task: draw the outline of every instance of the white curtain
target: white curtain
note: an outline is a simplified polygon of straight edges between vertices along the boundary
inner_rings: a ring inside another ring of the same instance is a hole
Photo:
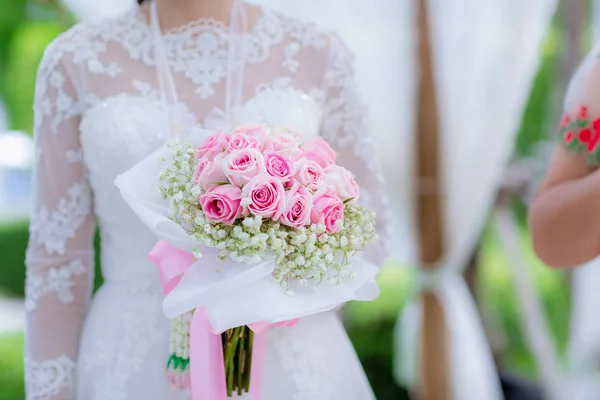
[[[443,157],[447,254],[441,265],[442,273],[420,279],[441,298],[449,323],[450,359],[454,399],[460,400],[496,400],[502,397],[492,357],[472,299],[461,276],[468,260],[475,247],[512,152],[514,138],[539,60],[539,49],[556,7],[557,0],[452,0],[430,0],[430,10],[439,94]],[[420,316],[417,302],[407,306],[401,316],[397,331],[398,349],[398,379],[410,385],[416,382],[416,353],[408,350],[418,348],[415,339],[419,337]]]

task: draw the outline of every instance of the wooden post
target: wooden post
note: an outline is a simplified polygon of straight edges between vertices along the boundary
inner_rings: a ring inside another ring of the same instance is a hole
[[[444,250],[442,207],[442,199],[440,195],[440,179],[439,132],[435,83],[431,50],[427,4],[427,0],[419,0],[419,45],[420,75],[416,132],[417,156],[417,217],[420,248],[420,257],[422,268],[430,268],[442,258]],[[451,400],[451,395],[448,362],[447,330],[442,307],[435,295],[426,292],[423,296],[423,318],[420,386],[417,394],[420,400]]]

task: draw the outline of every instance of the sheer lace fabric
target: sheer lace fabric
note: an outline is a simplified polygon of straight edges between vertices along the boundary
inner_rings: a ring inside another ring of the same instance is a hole
[[[123,202],[113,182],[116,177],[149,154],[170,137],[169,115],[162,102],[156,72],[153,38],[145,16],[137,8],[119,18],[97,24],[78,25],[49,45],[39,70],[35,106],[36,167],[35,172],[35,199],[27,261],[27,399],[186,399],[188,394],[171,391],[164,377],[168,324],[161,311],[162,296],[155,271],[146,257],[155,240]],[[374,262],[381,262],[385,254],[386,207],[381,175],[368,133],[364,131],[364,113],[353,83],[352,56],[337,37],[311,24],[290,19],[267,10],[259,10],[244,35],[245,68],[242,92],[243,104],[236,112],[236,119],[294,125],[310,135],[323,135],[339,153],[340,163],[355,172],[365,204],[377,212],[383,239],[367,251]],[[315,399],[326,390],[330,399],[372,399],[372,394],[351,346],[334,313],[304,319],[297,327],[274,330],[269,343],[265,399],[277,399],[284,392],[294,399]],[[214,129],[227,122],[222,117],[225,100],[228,30],[221,22],[202,20],[164,33],[165,50],[180,100],[174,110],[180,129],[190,131],[195,124]],[[102,271],[106,282],[90,304],[93,264],[92,238],[96,220],[102,235]]]

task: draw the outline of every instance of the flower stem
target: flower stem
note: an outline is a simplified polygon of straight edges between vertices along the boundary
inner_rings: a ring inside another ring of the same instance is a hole
[[[227,393],[230,397],[235,391],[239,395],[249,391],[251,372],[253,333],[247,326],[242,326],[224,332],[221,337],[223,346],[224,363],[225,371]]]
[[[228,397],[231,397],[233,392],[233,383],[234,385],[233,378],[234,371],[233,364],[228,371],[226,382],[227,380],[227,393]]]
[[[237,355],[238,370],[237,377],[237,383],[238,395],[242,395],[243,385],[243,375],[245,372],[244,357],[245,359],[245,343],[246,339],[247,327],[243,326],[241,329],[240,335],[241,337],[238,354]]]
[[[225,365],[226,378],[227,384],[226,382],[228,396],[232,396],[234,385],[234,374],[236,365],[235,364],[235,356],[240,335],[239,334],[241,327],[237,327],[232,330],[228,330],[226,333],[226,337],[227,337],[224,351]]]
[[[245,360],[244,380],[243,385],[247,392],[250,388],[251,369],[252,365],[253,338],[254,332],[247,328],[248,333],[247,338],[247,348]]]

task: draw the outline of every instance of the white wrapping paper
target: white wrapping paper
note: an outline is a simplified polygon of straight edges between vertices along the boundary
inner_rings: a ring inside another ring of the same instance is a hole
[[[170,212],[167,201],[162,199],[159,190],[160,185],[159,176],[166,166],[160,159],[170,159],[172,152],[165,144],[151,155],[117,178],[115,182],[126,202],[157,237],[183,250],[190,252],[200,248],[202,257],[186,271],[177,287],[168,294],[163,304],[165,315],[171,318],[196,308],[204,306],[215,332],[260,321],[275,323],[295,319],[331,310],[343,303],[353,300],[368,301],[375,299],[379,293],[375,278],[379,268],[357,256],[351,262],[357,278],[342,280],[341,284],[321,283],[316,291],[313,287],[292,287],[295,295],[289,295],[272,276],[275,261],[267,259],[256,265],[241,264],[229,259],[223,261],[219,260],[215,249],[202,246],[181,227],[169,219]],[[212,132],[195,132],[195,137],[206,137]]]

